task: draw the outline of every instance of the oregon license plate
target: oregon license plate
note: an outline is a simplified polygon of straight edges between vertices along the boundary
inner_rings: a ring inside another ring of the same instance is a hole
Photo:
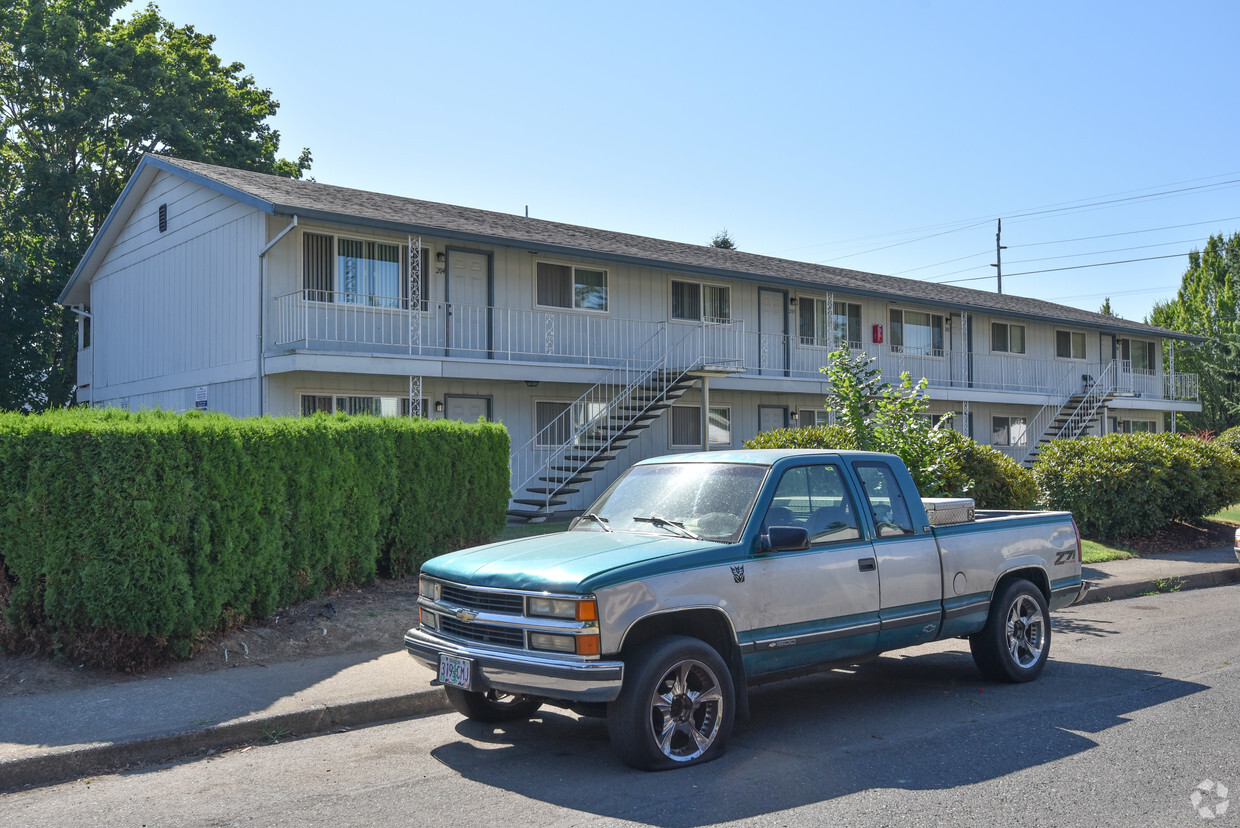
[[[471,686],[472,660],[444,654],[440,655],[438,676],[440,683],[469,690]]]

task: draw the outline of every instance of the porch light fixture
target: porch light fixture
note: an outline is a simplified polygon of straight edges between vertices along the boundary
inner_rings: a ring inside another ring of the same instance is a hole
[[[793,296],[788,301],[789,307],[796,308],[798,304],[798,297]]]
[[[525,380],[525,385],[530,388],[534,388],[539,387],[540,381],[534,380]]]
[[[434,411],[437,413],[442,413],[444,410],[444,405],[443,401],[436,400],[434,404]]]
[[[438,251],[435,256],[437,263],[441,263],[445,262],[445,253],[442,251]]]
[[[798,413],[795,411],[791,411],[789,414],[789,418],[790,422],[794,425],[798,422]]]

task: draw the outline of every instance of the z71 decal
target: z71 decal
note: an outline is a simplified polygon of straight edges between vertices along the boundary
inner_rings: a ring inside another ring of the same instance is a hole
[[[1076,556],[1076,551],[1073,549],[1059,552],[1056,557],[1054,563],[1055,566],[1066,564],[1073,562]]]

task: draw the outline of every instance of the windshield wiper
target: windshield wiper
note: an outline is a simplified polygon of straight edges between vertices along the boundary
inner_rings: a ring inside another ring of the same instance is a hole
[[[647,517],[634,517],[630,519],[636,522],[646,522],[661,528],[667,528],[672,530],[677,534],[683,537],[694,539],[701,539],[701,537],[690,530],[686,529],[682,521],[675,521],[659,516],[651,516]]]
[[[581,518],[593,521],[597,523],[607,532],[612,532],[615,531],[608,526],[608,519],[602,517],[594,513],[586,513],[581,515]]]

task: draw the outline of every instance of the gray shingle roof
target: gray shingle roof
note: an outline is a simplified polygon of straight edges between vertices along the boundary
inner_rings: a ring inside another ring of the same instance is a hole
[[[182,169],[192,177],[248,196],[272,213],[492,243],[603,260],[622,261],[670,270],[760,281],[785,286],[814,287],[850,295],[875,297],[958,310],[974,311],[1116,332],[1164,336],[1197,341],[1199,337],[1032,298],[894,277],[737,251],[652,238],[348,188],[154,155],[161,167]]]

